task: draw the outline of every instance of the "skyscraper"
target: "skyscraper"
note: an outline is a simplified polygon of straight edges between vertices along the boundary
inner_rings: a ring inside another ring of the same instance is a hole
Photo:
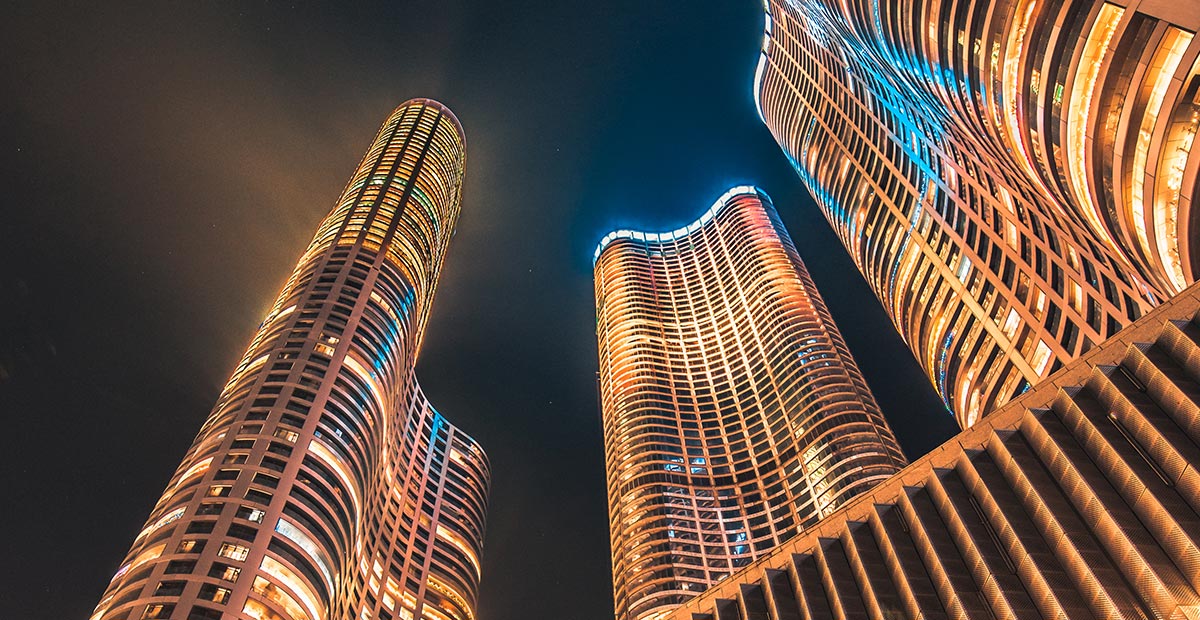
[[[761,115],[946,403],[965,428],[1200,276],[1200,219],[1191,215],[1197,198],[1200,149],[1191,149],[1200,118],[1199,6],[1192,2],[1139,2],[1000,0],[875,1],[771,0],[766,3],[766,34],[753,88]]]
[[[459,212],[465,149],[463,129],[448,109],[433,100],[415,99],[402,104],[387,119],[343,193],[300,260],[95,610],[93,620],[173,619],[329,620],[336,618],[470,620],[474,618],[489,477],[487,459],[475,441],[448,423],[425,399],[413,372],[438,277]]]
[[[906,462],[767,195],[754,187],[734,187],[695,222],[670,233],[619,231],[607,235],[596,249],[595,276],[600,375],[617,620],[646,620],[660,617],[900,469]]]
[[[1200,402],[1200,286],[1196,284],[999,410],[781,547],[758,563],[675,610],[670,620],[746,620],[830,618],[937,619],[959,618],[971,620],[1058,618],[1068,620],[1194,618],[1200,612]]]

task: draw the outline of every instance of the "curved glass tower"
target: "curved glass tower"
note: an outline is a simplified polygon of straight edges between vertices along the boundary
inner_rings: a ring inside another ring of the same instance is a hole
[[[321,620],[338,618],[470,620],[474,618],[489,477],[488,461],[476,442],[448,423],[426,400],[412,372],[438,277],[458,215],[465,149],[462,127],[448,109],[432,100],[418,99],[401,104],[387,119],[352,179],[298,264],[94,612],[92,620],[187,619]]]
[[[1200,221],[1190,209],[1200,195],[1200,149],[1191,148],[1200,119],[1199,7],[1193,2],[1112,4],[1099,0],[952,0],[879,2],[872,0],[769,0],[763,51],[753,86],[760,113],[959,423],[965,427],[1107,337],[1200,275]]]
[[[618,620],[657,619],[902,468],[906,461],[767,196],[754,187],[735,187],[694,223],[668,234],[619,231],[607,235],[596,250],[595,275],[600,371],[616,612]]]

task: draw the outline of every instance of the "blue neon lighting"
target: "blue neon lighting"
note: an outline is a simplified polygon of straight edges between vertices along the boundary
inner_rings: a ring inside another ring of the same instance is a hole
[[[937,372],[938,376],[938,389],[940,397],[949,412],[952,409],[948,398],[948,389],[946,383],[946,362],[951,344],[952,344],[955,336],[955,332],[951,331],[947,335],[943,343],[942,350],[939,356]]]

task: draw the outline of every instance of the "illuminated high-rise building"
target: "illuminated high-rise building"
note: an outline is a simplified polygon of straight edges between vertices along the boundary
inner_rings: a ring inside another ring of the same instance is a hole
[[[1200,149],[1191,148],[1200,120],[1200,4],[1193,2],[982,0],[846,0],[768,0],[765,39],[754,87],[758,110],[947,405],[964,428],[1112,334],[1200,276],[1200,218],[1191,215],[1200,193]]]
[[[793,620],[825,618],[1008,620],[1135,620],[1200,618],[1200,384],[1200,284],[1195,284],[1013,401],[771,553],[757,563],[676,609],[669,620]]]
[[[459,213],[465,150],[463,129],[448,109],[432,100],[416,99],[403,104],[389,116],[331,213],[327,216],[266,318],[95,610],[93,620],[175,619],[335,620],[340,618],[470,620],[474,619],[489,478],[488,461],[476,442],[447,422],[425,399],[413,372],[438,277]]]
[[[721,197],[696,222],[670,233],[619,231],[607,235],[596,250],[595,273],[600,378],[617,620],[648,620],[661,617],[899,470],[906,461],[766,194],[753,187],[735,187]]]

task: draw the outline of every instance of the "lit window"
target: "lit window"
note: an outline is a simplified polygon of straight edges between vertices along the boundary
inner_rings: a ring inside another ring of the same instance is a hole
[[[326,585],[332,589],[333,580],[331,571],[320,550],[319,546],[306,534],[293,524],[284,518],[279,518],[275,530],[300,547],[310,559],[314,561],[326,580]]]
[[[181,541],[177,551],[179,553],[199,553],[204,547],[204,541],[192,539]]]
[[[264,573],[291,590],[305,607],[309,617],[314,619],[319,618],[317,596],[300,577],[285,565],[269,556],[265,556],[260,566]],[[257,578],[254,586],[258,586]]]
[[[1043,377],[1050,361],[1052,352],[1048,345],[1043,341],[1039,340],[1032,359],[1031,364],[1038,375]]]
[[[142,616],[142,620],[162,619],[169,618],[173,611],[174,611],[175,605],[171,604],[152,604],[147,606]]]
[[[304,618],[309,617],[303,607],[285,590],[262,576],[254,578],[253,591],[284,609],[291,618]]]
[[[263,510],[247,506],[241,506],[236,515],[237,517],[249,520],[257,523],[261,523],[265,514]]]
[[[245,546],[228,543],[223,543],[219,551],[219,555],[238,561],[244,561],[248,554],[249,548]]]
[[[185,507],[181,507],[167,514],[162,517],[149,527],[144,530],[139,536],[139,538],[143,537],[179,519],[184,513],[186,509]]]
[[[222,604],[227,602],[231,593],[230,589],[210,584],[205,584],[200,588],[199,598]]]
[[[228,582],[236,582],[240,574],[240,568],[218,563],[214,563],[209,572],[209,577],[216,577]]]

